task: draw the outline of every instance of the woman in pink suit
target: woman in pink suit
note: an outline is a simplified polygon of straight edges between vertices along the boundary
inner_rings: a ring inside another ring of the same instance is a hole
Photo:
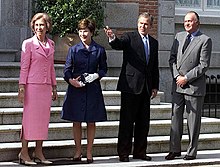
[[[28,165],[36,165],[35,159],[44,164],[48,164],[53,163],[45,159],[42,149],[43,140],[46,140],[48,136],[48,129],[50,117],[50,112],[51,100],[57,100],[56,81],[54,65],[54,42],[47,37],[46,33],[51,31],[52,25],[51,18],[45,13],[38,13],[33,16],[30,25],[34,33],[34,37],[24,40],[22,45],[20,74],[18,96],[19,101],[23,104],[23,117],[22,122],[21,137],[22,147],[20,152],[18,156],[19,158],[19,162]],[[33,162],[29,156],[28,147],[28,141],[36,141],[36,146],[34,151],[32,155],[34,160]]]

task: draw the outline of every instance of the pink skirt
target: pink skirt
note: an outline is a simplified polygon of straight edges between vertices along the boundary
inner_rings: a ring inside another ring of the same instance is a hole
[[[22,138],[26,140],[46,140],[48,137],[48,129],[50,118],[50,111],[52,99],[52,87],[51,85],[43,84],[27,84],[25,88],[25,96],[23,110],[23,117],[22,121],[21,138]]]

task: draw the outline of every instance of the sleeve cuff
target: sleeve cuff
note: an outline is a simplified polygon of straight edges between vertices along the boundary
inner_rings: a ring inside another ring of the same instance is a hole
[[[109,38],[109,43],[110,43],[115,40],[116,36],[115,38],[115,34],[113,34],[113,37]]]

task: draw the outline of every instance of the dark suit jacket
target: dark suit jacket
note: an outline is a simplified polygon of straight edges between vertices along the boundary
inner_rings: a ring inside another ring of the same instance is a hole
[[[146,62],[146,58],[145,54],[144,45],[140,35],[137,31],[133,32],[129,32],[122,35],[120,39],[116,37],[116,39],[109,43],[113,49],[119,50],[123,50],[123,60],[121,72],[119,78],[117,89],[118,90],[122,92],[125,92],[135,94],[140,94],[142,91],[145,85],[150,96],[151,94],[152,89],[159,89],[159,80],[158,57],[158,41],[149,35],[150,55],[148,56],[150,56],[148,64]]]

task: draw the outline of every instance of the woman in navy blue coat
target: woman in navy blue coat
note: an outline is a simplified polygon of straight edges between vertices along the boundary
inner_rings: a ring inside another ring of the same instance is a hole
[[[62,112],[62,119],[68,120],[73,122],[73,132],[76,150],[73,160],[76,161],[81,161],[82,152],[81,150],[82,128],[81,123],[86,121],[87,125],[87,163],[93,163],[92,152],[92,148],[95,135],[95,131],[96,127],[95,122],[103,121],[107,121],[106,111],[100,83],[100,79],[105,75],[107,71],[106,54],[105,49],[94,41],[92,37],[95,31],[95,25],[94,21],[87,19],[82,19],[78,25],[78,29],[79,35],[81,42],[73,46],[69,49],[65,65],[64,72],[64,77],[65,81],[69,84],[64,101]]]

